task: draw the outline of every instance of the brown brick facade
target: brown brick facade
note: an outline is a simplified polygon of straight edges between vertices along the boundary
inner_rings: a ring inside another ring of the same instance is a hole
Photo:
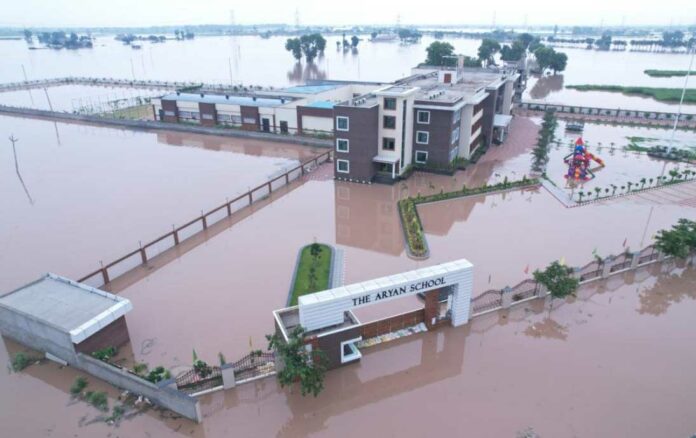
[[[161,100],[162,112],[163,116],[162,117],[163,121],[168,122],[174,122],[174,123],[179,121],[179,113],[177,103],[175,100],[165,100]],[[167,111],[172,113],[175,115],[167,115]]]
[[[217,123],[217,114],[216,105],[212,103],[204,103],[200,102],[199,105],[200,121],[201,125],[206,126],[215,126]]]
[[[378,106],[369,107],[335,106],[334,111],[334,130],[336,139],[347,139],[349,143],[349,153],[336,151],[334,163],[335,177],[337,178],[363,182],[371,182],[377,171],[377,165],[373,162],[373,158],[378,155],[379,131],[379,110]],[[336,131],[336,120],[338,116],[349,117],[349,131]],[[339,160],[348,160],[350,168],[348,173],[343,173],[338,171]]]

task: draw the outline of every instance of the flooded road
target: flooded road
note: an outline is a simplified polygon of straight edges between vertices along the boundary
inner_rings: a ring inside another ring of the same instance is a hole
[[[49,271],[77,279],[100,266],[98,260],[110,261],[138,247],[138,241],[147,241],[171,230],[172,224],[181,224],[224,202],[226,198],[241,193],[316,153],[307,147],[249,140],[164,132],[152,133],[0,116],[0,130],[3,134],[0,150],[0,246],[4,249],[0,255],[0,291],[7,292]],[[11,133],[18,139],[15,155],[7,138]]]

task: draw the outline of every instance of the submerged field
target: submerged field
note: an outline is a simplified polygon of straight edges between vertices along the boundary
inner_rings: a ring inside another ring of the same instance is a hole
[[[3,212],[0,216],[0,240],[3,250],[0,256],[0,292],[6,292],[33,280],[46,271],[77,278],[99,267],[100,259],[106,263],[138,247],[139,240],[145,242],[171,230],[172,224],[181,224],[231,197],[265,181],[271,176],[314,154],[311,149],[291,145],[163,132],[153,133],[0,116],[0,130],[19,139],[14,152],[8,140],[4,139],[0,151],[0,196],[3,200]]]

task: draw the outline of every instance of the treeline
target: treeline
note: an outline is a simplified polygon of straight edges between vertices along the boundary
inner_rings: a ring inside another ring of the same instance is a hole
[[[92,37],[88,35],[79,35],[74,32],[68,34],[63,31],[55,31],[53,32],[41,32],[36,35],[38,42],[44,44],[49,47],[58,49],[63,48],[71,49],[88,48],[93,48]],[[24,36],[27,41],[31,43],[33,40],[33,35],[31,31],[25,29]]]

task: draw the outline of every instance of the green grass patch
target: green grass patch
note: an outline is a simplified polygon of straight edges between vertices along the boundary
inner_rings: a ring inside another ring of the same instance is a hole
[[[298,297],[308,294],[327,289],[329,285],[329,280],[331,265],[331,250],[328,245],[315,243],[306,246],[302,249],[298,265],[296,267],[296,272],[295,281],[293,285],[292,294],[290,305],[297,305]]]
[[[683,77],[690,73],[686,70],[666,70],[652,69],[643,70],[645,74],[652,77]],[[689,75],[696,75],[696,72],[692,71]]]
[[[607,85],[569,85],[565,88],[581,91],[593,91],[616,92],[628,95],[635,95],[649,97],[659,101],[677,103],[681,100],[682,88],[661,88],[645,87],[629,86]],[[684,98],[684,102],[689,103],[696,103],[696,89],[687,89]]]

